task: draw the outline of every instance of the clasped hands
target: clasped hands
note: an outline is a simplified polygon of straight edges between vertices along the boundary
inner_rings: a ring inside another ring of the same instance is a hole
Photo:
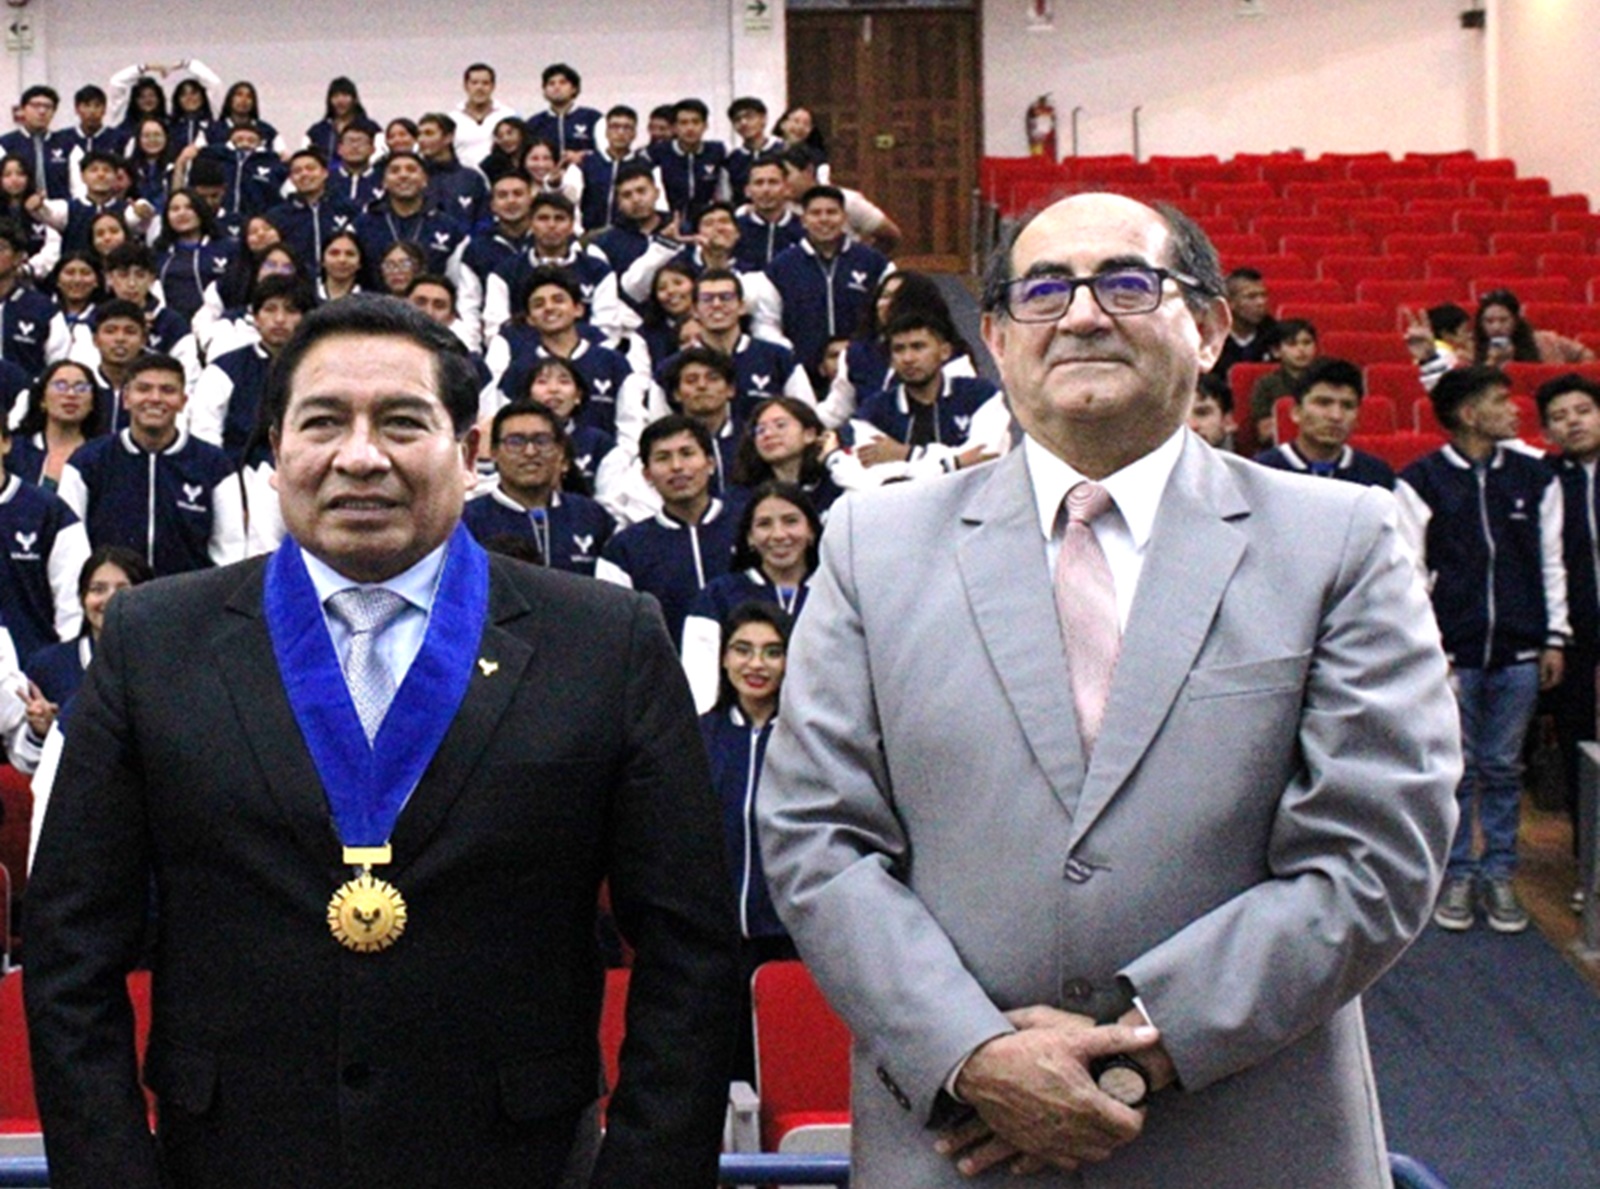
[[[1151,1074],[1153,1091],[1176,1080],[1172,1062],[1160,1044],[1159,1032],[1134,1011],[1115,1024],[1097,1026],[1091,1018],[1044,1006],[1033,1006],[1006,1013],[1018,1031],[991,1039],[972,1053],[955,1081],[956,1094],[976,1111],[976,1116],[939,1136],[935,1150],[955,1161],[963,1175],[973,1176],[1006,1162],[1016,1174],[1036,1173],[1050,1166],[1071,1172],[1081,1164],[1102,1161],[1141,1134],[1144,1112],[1126,1106],[1100,1091],[1088,1069],[1092,1061],[1122,1052],[1136,1056]]]

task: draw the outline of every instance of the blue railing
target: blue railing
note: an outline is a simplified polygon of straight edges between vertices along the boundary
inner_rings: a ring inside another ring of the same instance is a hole
[[[783,1183],[793,1185],[822,1185],[849,1189],[849,1159],[844,1156],[814,1156],[804,1157],[764,1154],[726,1154],[721,1157],[719,1182],[723,1185]],[[0,1157],[0,1189],[49,1189],[48,1169],[44,1157]],[[1424,1165],[1406,1155],[1390,1154],[1396,1189],[1447,1189],[1444,1183]]]

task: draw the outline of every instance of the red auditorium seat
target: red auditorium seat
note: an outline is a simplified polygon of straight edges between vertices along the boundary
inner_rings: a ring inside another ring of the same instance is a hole
[[[1047,180],[1017,179],[1010,183],[1006,195],[999,204],[1000,215],[1007,217],[1024,215],[1040,210],[1079,188],[1074,182],[1064,176],[1057,176]]]
[[[1471,178],[1468,192],[1471,196],[1485,198],[1500,204],[1511,194],[1549,195],[1551,191],[1549,180],[1542,177],[1519,178],[1515,177],[1480,177]]]
[[[0,764],[0,867],[4,867],[10,880],[10,899],[14,915],[26,889],[33,800],[30,778],[8,764]],[[0,920],[0,930],[7,930],[0,937],[0,954],[9,954],[14,947],[15,936],[14,921]],[[0,913],[3,913],[3,897],[0,897]]]
[[[1209,161],[1192,158],[1160,158],[1152,156],[1149,160],[1150,167],[1169,181],[1187,188],[1203,182],[1215,182],[1234,183],[1260,181],[1256,170],[1230,162],[1225,164],[1213,156]]]
[[[1325,303],[1285,302],[1278,306],[1277,318],[1301,318],[1313,323],[1321,336],[1330,332],[1353,331],[1368,331],[1378,333],[1397,333],[1394,307],[1371,303]]]
[[[1323,181],[1291,181],[1284,185],[1284,197],[1303,201],[1314,202],[1332,198],[1351,199],[1365,199],[1371,197],[1363,183],[1346,180],[1333,180]]]
[[[1240,200],[1273,201],[1278,197],[1272,187],[1262,182],[1200,182],[1192,187],[1192,196],[1201,202],[1214,203],[1225,200]]]
[[[1431,277],[1455,277],[1468,282],[1474,277],[1490,275],[1515,276],[1526,272],[1521,257],[1513,254],[1441,253],[1429,254],[1424,261],[1425,275]]]
[[[1503,208],[1508,211],[1525,210],[1589,212],[1590,206],[1588,196],[1581,193],[1572,193],[1559,195],[1513,194],[1506,195]]]
[[[1429,178],[1431,171],[1427,164],[1422,162],[1395,161],[1385,156],[1381,158],[1351,160],[1345,173],[1351,180],[1372,183],[1381,183],[1388,180],[1412,178],[1423,179]]]
[[[1540,254],[1535,261],[1537,272],[1541,275],[1563,276],[1577,283],[1586,284],[1591,277],[1600,276],[1600,254],[1590,254],[1580,249],[1576,252],[1551,252]]]
[[[1369,365],[1363,370],[1368,397],[1383,397],[1389,400],[1396,413],[1396,424],[1409,427],[1414,424],[1411,409],[1417,401],[1427,399],[1416,366],[1411,363],[1386,362]]]
[[[1504,369],[1511,381],[1514,397],[1531,399],[1539,386],[1548,380],[1575,372],[1594,382],[1600,383],[1600,362],[1580,364],[1553,364],[1512,362],[1506,365]],[[1525,418],[1523,426],[1523,437],[1529,437],[1529,424]]]
[[[1309,214],[1309,206],[1302,201],[1277,198],[1268,199],[1250,198],[1224,198],[1211,203],[1211,209],[1220,214],[1232,215],[1252,224],[1263,217],[1303,217]]]
[[[1558,232],[1552,231],[1524,232],[1508,230],[1489,235],[1488,246],[1491,253],[1518,253],[1531,263],[1543,255],[1564,253],[1579,254],[1585,249],[1584,236],[1578,232]]]
[[[35,1099],[23,1004],[23,973],[19,968],[0,979],[0,1135],[30,1135],[41,1131]],[[142,1068],[150,1029],[150,975],[148,971],[134,971],[128,975],[127,988],[134,1015],[136,1055]],[[154,1119],[154,1098],[146,1091],[147,1104]]]
[[[1277,303],[1294,302],[1333,303],[1350,301],[1353,296],[1348,286],[1336,280],[1327,279],[1309,280],[1269,280],[1269,298]]]
[[[1315,199],[1312,205],[1314,214],[1338,219],[1346,230],[1365,230],[1351,227],[1350,220],[1353,215],[1398,215],[1401,211],[1401,205],[1393,199],[1364,197],[1351,198],[1327,197]]]
[[[1369,435],[1391,435],[1398,431],[1396,405],[1387,397],[1368,393],[1361,401],[1359,411],[1358,428],[1361,433]]]
[[[1293,419],[1294,399],[1286,396],[1278,398],[1273,405],[1273,427],[1275,444],[1284,444],[1294,441],[1298,436],[1298,426]]]
[[[1477,161],[1476,153],[1471,148],[1453,151],[1433,152],[1409,151],[1403,154],[1402,159],[1406,161],[1420,161],[1429,166],[1431,172],[1438,174],[1446,163],[1468,163]]]
[[[1558,210],[1552,215],[1552,229],[1556,231],[1576,231],[1585,236],[1586,246],[1592,249],[1600,242],[1600,214]]]
[[[1260,378],[1277,370],[1278,365],[1274,363],[1252,363],[1242,362],[1234,364],[1228,373],[1229,386],[1234,398],[1234,415],[1237,428],[1235,432],[1235,450],[1245,457],[1253,457],[1262,445],[1257,439],[1254,420],[1250,415],[1251,396],[1257,383]]]
[[[1424,308],[1449,302],[1464,303],[1469,298],[1468,285],[1454,277],[1411,280],[1370,279],[1357,282],[1355,286],[1355,299],[1364,302],[1375,302],[1393,307],[1408,306]]]
[[[1270,254],[1255,258],[1252,262],[1252,266],[1260,270],[1270,284],[1279,280],[1315,280],[1315,267],[1312,262],[1299,255]]]
[[[819,1151],[848,1149],[812,1146],[821,1131],[836,1140],[849,1122],[850,1036],[845,1024],[828,1006],[802,962],[769,962],[757,968],[751,985],[762,1143],[765,1151]]]
[[[1380,245],[1390,235],[1420,235],[1447,234],[1451,232],[1449,212],[1432,211],[1428,212],[1410,212],[1394,214],[1375,212],[1352,212],[1349,216],[1350,231],[1368,234]]]
[[[1409,200],[1404,204],[1407,212],[1428,213],[1444,213],[1452,216],[1455,211],[1463,209],[1499,209],[1499,204],[1487,198],[1475,197],[1456,199],[1418,198]]]
[[[606,971],[605,986],[599,1029],[599,1036],[606,1090],[600,1102],[601,1122],[603,1126],[611,1093],[617,1085],[620,1071],[620,1053],[625,1034],[626,1009],[631,971],[626,968],[611,968]]]
[[[1525,304],[1530,301],[1564,303],[1581,301],[1583,297],[1583,286],[1565,277],[1520,275],[1514,276],[1498,276],[1487,274],[1473,277],[1469,283],[1469,294],[1475,302],[1484,294],[1500,289],[1511,289]]]
[[[1251,258],[1269,255],[1269,246],[1263,237],[1253,234],[1229,235],[1212,237],[1212,241],[1222,259],[1225,268],[1230,269],[1248,264]],[[1271,254],[1277,254],[1274,250]]]
[[[1487,244],[1487,237],[1508,232],[1550,232],[1552,216],[1549,212],[1529,211],[1505,211],[1464,209],[1457,211],[1452,220],[1453,229],[1459,232],[1484,237]]]
[[[1331,331],[1319,335],[1319,354],[1336,356],[1363,366],[1380,362],[1409,362],[1411,357],[1399,330],[1385,332],[1367,331]]]
[[[1236,216],[1213,213],[1198,216],[1195,220],[1208,236],[1248,234],[1245,223]]]
[[[1441,434],[1429,434],[1410,432],[1402,432],[1389,435],[1353,435],[1349,444],[1354,448],[1379,457],[1398,473],[1412,462],[1441,447],[1447,439]]]
[[[1258,165],[1260,180],[1282,190],[1286,197],[1290,197],[1287,187],[1309,184],[1342,182],[1342,173],[1334,166],[1326,162],[1287,158],[1264,161]]]
[[[1123,194],[1138,201],[1151,205],[1158,203],[1167,203],[1182,208],[1182,204],[1187,200],[1187,193],[1184,188],[1170,183],[1149,182],[1123,184],[1116,187]]]
[[[1361,152],[1326,152],[1321,154],[1317,160],[1335,164],[1347,174],[1349,166],[1355,162],[1371,162],[1375,161],[1388,162],[1394,160],[1388,151],[1374,150]]]
[[[1347,233],[1339,235],[1286,234],[1279,240],[1281,251],[1287,254],[1298,254],[1314,261],[1326,255],[1346,255],[1363,254],[1371,251],[1373,247],[1372,241],[1365,234]]]
[[[1516,172],[1515,162],[1511,159],[1501,158],[1478,159],[1474,157],[1458,157],[1442,160],[1438,164],[1437,172],[1440,176],[1468,178],[1485,177],[1514,177]]]
[[[1431,400],[1422,400],[1414,403],[1412,407],[1414,431],[1418,434],[1436,437],[1445,437],[1445,431],[1436,416]]]
[[[1375,193],[1379,196],[1393,198],[1402,202],[1418,199],[1444,199],[1454,201],[1466,196],[1465,185],[1459,179],[1431,177],[1412,177],[1381,181],[1376,184]]]
[[[1482,252],[1483,248],[1478,237],[1451,232],[1443,234],[1395,234],[1385,237],[1381,244],[1381,252],[1392,255],[1405,255],[1423,260],[1432,255],[1442,253],[1470,254]]]
[[[1254,219],[1252,226],[1254,232],[1263,236],[1270,242],[1276,242],[1289,235],[1304,236],[1327,236],[1343,234],[1344,228],[1339,220],[1325,216],[1282,216],[1261,214]]]
[[[1048,180],[1060,174],[1059,166],[1047,157],[985,157],[980,162],[980,191],[985,199],[999,203],[1004,195],[1004,188],[1017,179]]]
[[[1527,298],[1518,290],[1514,290],[1523,301],[1523,313],[1528,322],[1536,328],[1553,330],[1569,337],[1584,334],[1600,333],[1600,307],[1581,302],[1561,303]]]
[[[1352,287],[1365,279],[1420,279],[1423,270],[1416,258],[1408,256],[1328,254],[1318,261],[1318,277],[1338,280]]]

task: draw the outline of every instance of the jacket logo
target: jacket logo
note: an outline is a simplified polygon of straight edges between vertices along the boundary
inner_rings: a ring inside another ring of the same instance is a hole
[[[206,507],[198,502],[204,491],[204,486],[185,483],[182,486],[183,497],[177,501],[177,506],[183,510],[203,513],[207,511]]]
[[[766,375],[752,375],[751,380],[755,389],[764,392],[768,389],[771,377]]]
[[[450,245],[450,240],[449,233],[445,231],[435,231],[433,234],[433,244],[436,249],[441,250],[447,250]]]
[[[863,271],[851,270],[850,277],[849,288],[865,292],[867,288],[867,273]]]
[[[335,230],[342,230],[351,227],[351,221],[349,216],[343,215],[335,215],[332,220],[332,228]]]
[[[963,415],[952,418],[957,431],[964,435],[968,432],[973,418],[969,415]]]
[[[65,153],[62,148],[56,147],[51,150],[51,158],[52,162],[61,162],[65,160]]]
[[[589,535],[574,535],[572,539],[582,555],[588,555],[591,551],[594,540],[593,534]]]
[[[227,265],[226,259],[219,257],[212,260],[212,272],[219,276],[226,272]]]
[[[19,320],[17,326],[17,337],[19,341],[25,341],[29,342],[33,341],[37,325],[35,322]]]
[[[611,392],[614,382],[608,379],[596,379],[593,383],[595,399],[608,402],[614,399]]]
[[[458,196],[457,202],[465,209],[469,208],[472,204],[472,199],[470,195]]]
[[[270,180],[271,171],[269,166],[263,165],[255,167],[255,180],[264,182]]]
[[[585,454],[574,457],[574,464],[579,472],[587,475],[589,473],[593,459],[593,454]]]
[[[12,560],[39,560],[40,556],[34,549],[38,539],[38,532],[26,533],[17,530],[14,535],[19,550],[9,554]]]
[[[589,133],[589,126],[586,124],[575,124],[572,125],[572,134],[575,139],[581,139],[587,137]]]

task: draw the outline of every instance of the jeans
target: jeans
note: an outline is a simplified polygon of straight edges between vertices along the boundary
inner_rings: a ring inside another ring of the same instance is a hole
[[[1516,864],[1516,841],[1520,812],[1523,741],[1537,702],[1539,679],[1538,664],[1531,662],[1490,669],[1455,669],[1453,674],[1461,720],[1464,774],[1456,792],[1460,817],[1446,872],[1452,878],[1479,875],[1490,880],[1510,879]],[[1473,859],[1473,804],[1483,839],[1483,854]]]

